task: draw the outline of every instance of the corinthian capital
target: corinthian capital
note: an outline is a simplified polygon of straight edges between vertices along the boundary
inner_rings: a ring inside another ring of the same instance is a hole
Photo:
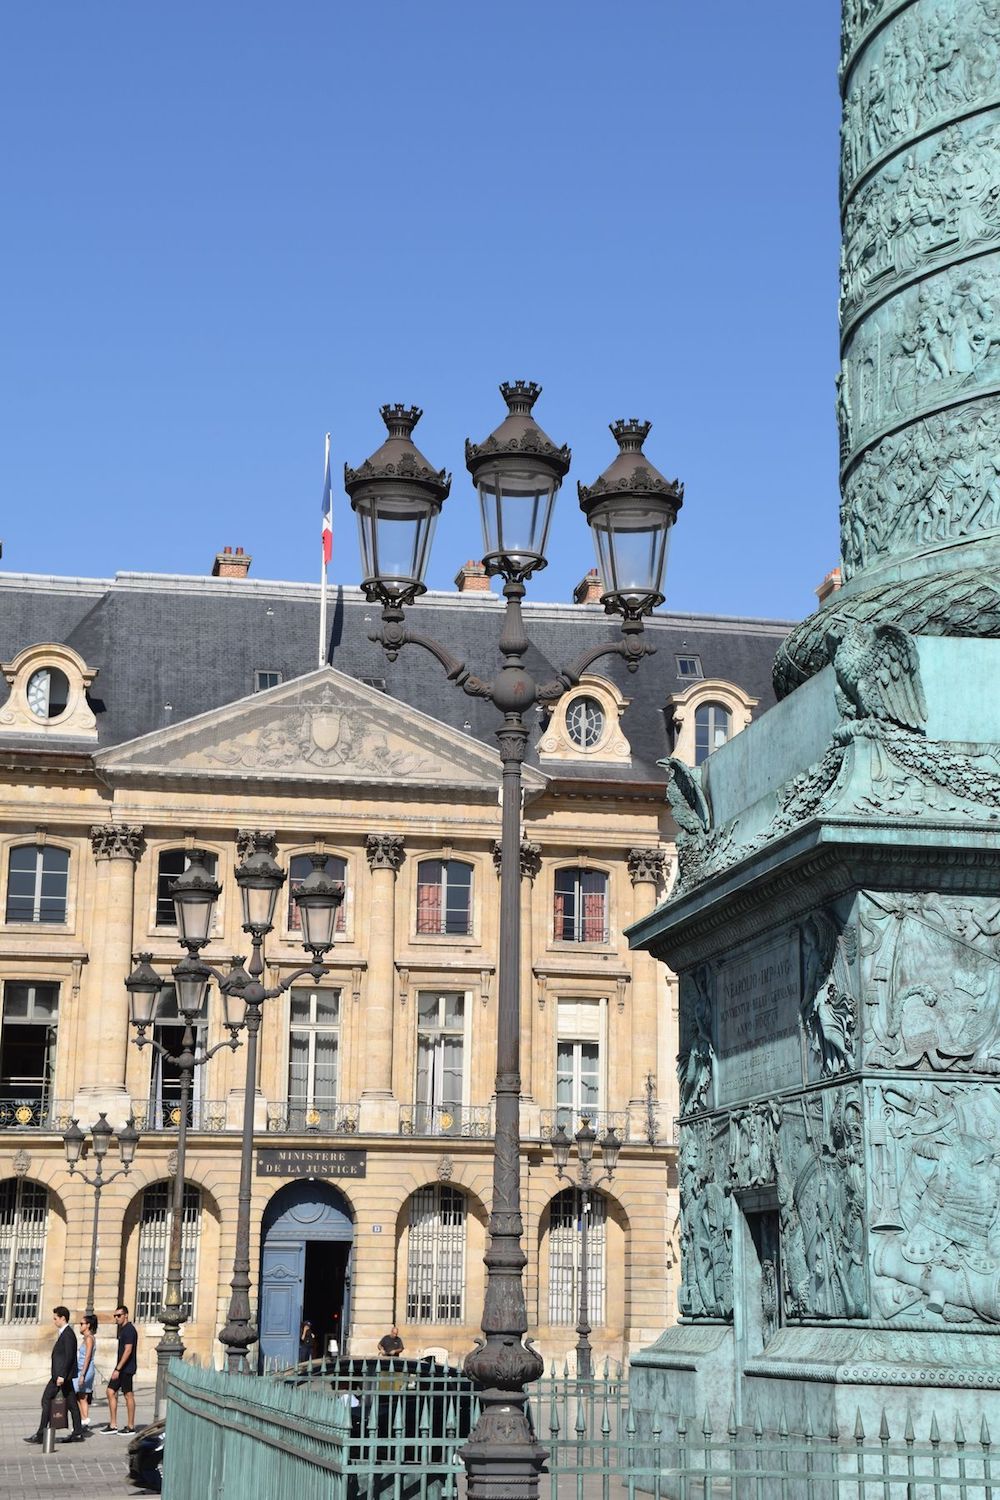
[[[277,839],[274,831],[243,828],[238,828],[236,834],[236,845],[238,862],[244,863],[255,853],[263,849],[273,857],[277,855]]]
[[[541,857],[540,846],[522,839],[519,850],[519,864],[521,877],[529,879],[533,881],[539,873],[541,866]],[[502,842],[498,840],[493,843],[492,855],[496,873],[500,874],[502,862]]]
[[[369,834],[366,838],[366,853],[371,870],[388,869],[397,872],[404,858],[403,837],[399,835],[385,834]]]
[[[93,825],[90,831],[91,844],[95,857],[99,859],[126,858],[136,861],[141,857],[145,846],[143,827],[138,825],[123,825],[110,822],[105,824]]]
[[[665,850],[654,848],[633,848],[628,852],[627,863],[632,884],[646,883],[661,884],[665,877],[667,855]]]

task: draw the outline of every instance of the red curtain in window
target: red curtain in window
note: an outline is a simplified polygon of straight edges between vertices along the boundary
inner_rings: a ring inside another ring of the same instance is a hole
[[[442,908],[442,889],[439,881],[420,881],[418,885],[417,900],[417,932],[423,934],[439,934],[443,931]]]
[[[596,890],[586,890],[583,894],[583,941],[599,943],[605,941],[605,890],[601,888]]]
[[[564,936],[564,926],[566,898],[564,893],[556,891],[554,895],[554,938],[561,941]]]

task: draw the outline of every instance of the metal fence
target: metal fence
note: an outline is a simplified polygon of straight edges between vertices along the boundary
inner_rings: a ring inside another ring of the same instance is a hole
[[[259,1492],[341,1500],[454,1500],[466,1490],[460,1451],[480,1414],[476,1392],[460,1371],[429,1361],[342,1359],[330,1368],[319,1362],[270,1373],[272,1378],[234,1377],[175,1363],[169,1378],[165,1481],[167,1500],[208,1492],[225,1500],[245,1500],[239,1489],[251,1481]],[[636,1410],[629,1404],[627,1374],[610,1363],[590,1382],[552,1371],[530,1390],[529,1410],[538,1439],[548,1453],[540,1500],[786,1500],[1000,1500],[1000,1468],[985,1419],[968,1438],[960,1424],[945,1438],[932,1418],[924,1434],[908,1422],[894,1435],[884,1414],[877,1433],[866,1433],[859,1416],[851,1430],[791,1433],[785,1420],[768,1432],[759,1420],[740,1427],[732,1416],[724,1431],[715,1431],[710,1420]]]

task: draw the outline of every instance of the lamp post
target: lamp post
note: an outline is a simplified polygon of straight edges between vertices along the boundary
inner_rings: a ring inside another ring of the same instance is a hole
[[[526,1386],[543,1374],[542,1360],[527,1339],[520,1191],[520,945],[519,860],[522,765],[529,736],[524,716],[534,704],[556,702],[596,660],[606,655],[620,655],[631,672],[653,648],[643,641],[643,617],[661,601],[668,535],[682,501],[683,487],[661,476],[640,451],[650,425],[628,420],[611,427],[621,451],[593,487],[579,486],[579,501],[591,526],[606,589],[605,610],[622,616],[622,638],[584,652],[554,680],[538,684],[524,666],[530,644],[520,611],[527,579],[546,565],[545,550],[556,494],[570,466],[570,449],[556,446],[531,416],[540,387],[521,381],[499,387],[509,413],[483,444],[466,443],[466,463],[479,496],[487,573],[502,578],[506,609],[498,645],[502,666],[493,682],[482,681],[432,637],[406,629],[405,610],[425,591],[424,576],[434,524],[450,488],[450,475],[431,466],[411,440],[421,410],[398,405],[381,408],[389,438],[358,470],[345,466],[345,487],[358,518],[366,597],[382,605],[381,630],[372,636],[394,661],[405,645],[418,645],[436,657],[455,686],[493,703],[502,716],[498,734],[502,771],[500,938],[495,1140],[483,1335],[464,1367],[480,1388],[481,1416],[464,1452],[470,1500],[495,1500],[496,1495],[536,1500],[544,1454],[526,1413]]]
[[[590,1125],[590,1116],[584,1116],[582,1125],[575,1135],[579,1168],[575,1179],[567,1173],[571,1141],[564,1126],[560,1125],[551,1137],[555,1165],[559,1181],[565,1180],[580,1194],[580,1258],[578,1282],[577,1361],[577,1379],[590,1380],[593,1374],[589,1316],[589,1215],[591,1195],[600,1184],[613,1178],[622,1143],[612,1126],[600,1143],[605,1172],[598,1178],[593,1177],[592,1166],[596,1135]]]
[[[105,1175],[104,1164],[115,1132],[102,1111],[98,1121],[90,1127],[91,1144],[95,1166],[92,1176],[78,1166],[86,1151],[87,1135],[80,1128],[78,1118],[73,1118],[63,1137],[66,1158],[71,1175],[78,1175],[94,1190],[94,1205],[86,1309],[87,1315],[94,1316],[96,1269],[99,1238],[99,1224],[100,1204],[103,1188],[118,1178],[129,1173],[140,1137],[135,1125],[134,1118],[130,1116],[126,1126],[117,1132],[119,1158],[122,1164],[116,1171]]]
[[[136,1031],[133,1041],[140,1050],[149,1046],[178,1070],[180,1086],[175,1174],[173,1179],[165,1293],[159,1315],[164,1330],[156,1347],[157,1369],[153,1417],[159,1418],[170,1360],[183,1357],[185,1350],[181,1332],[185,1317],[182,1292],[182,1241],[187,1129],[194,1069],[205,1065],[220,1049],[239,1047],[239,1023],[230,1018],[226,993],[223,989],[224,1023],[230,1036],[213,1047],[197,1051],[195,1026],[207,1016],[209,970],[197,956],[209,939],[212,907],[220,889],[207,870],[204,851],[190,850],[187,869],[170,887],[178,923],[179,941],[188,951],[172,970],[178,1011],[184,1022],[180,1051],[172,1054],[160,1041],[145,1034],[156,1019],[159,1001],[166,983],[151,965],[151,953],[136,954],[136,966],[124,981],[130,997],[130,1020]]]

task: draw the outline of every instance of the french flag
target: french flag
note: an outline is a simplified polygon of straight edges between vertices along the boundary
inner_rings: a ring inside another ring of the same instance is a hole
[[[324,566],[328,566],[332,558],[333,544],[333,507],[330,456],[330,436],[328,432],[325,443],[325,469],[322,504],[322,542]]]

